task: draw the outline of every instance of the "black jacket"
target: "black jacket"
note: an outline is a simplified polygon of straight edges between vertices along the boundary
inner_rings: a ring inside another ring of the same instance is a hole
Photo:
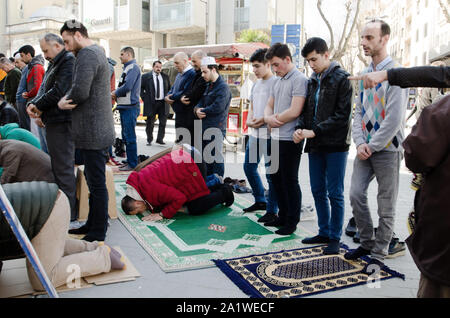
[[[388,76],[389,84],[392,85],[399,86],[403,88],[412,87],[427,87],[446,88],[450,87],[450,67],[441,67],[425,66],[423,67],[401,68],[392,69],[388,71]]]
[[[19,125],[19,117],[17,111],[9,104],[5,101],[4,102],[0,104],[0,126],[3,126],[10,123],[18,123]]]
[[[38,109],[43,112],[42,119],[45,124],[67,122],[71,121],[71,110],[61,110],[57,105],[61,98],[66,95],[72,84],[72,78],[75,61],[75,58],[73,54],[65,50],[63,50],[57,55],[49,66],[46,72],[45,80],[42,84],[44,87],[44,94],[33,99],[31,103],[35,104]]]
[[[156,102],[155,98],[156,94],[156,89],[154,83],[153,75],[153,71],[147,73],[142,76],[141,85],[141,97],[144,103],[144,110],[143,112],[144,116],[151,116],[154,110],[154,106]],[[160,75],[162,76],[164,89],[164,94],[163,98],[167,95],[170,89],[170,82],[169,77],[165,74],[161,72]],[[166,105],[167,109],[169,107],[167,103]]]
[[[200,71],[196,71],[196,74],[191,87],[187,93],[186,92],[186,97],[190,99],[190,106],[195,107],[199,103],[202,98],[207,86],[206,82],[202,76],[202,72]]]
[[[316,137],[307,140],[305,152],[343,152],[348,151],[351,143],[350,136],[352,101],[352,87],[350,81],[346,78],[350,75],[341,68],[338,63],[333,62],[325,73],[324,73],[320,82],[320,91],[317,112],[315,117],[315,104],[316,94],[319,84],[317,77],[313,74],[308,83],[308,94],[306,99],[304,108],[298,122],[296,129],[306,129],[314,131]]]

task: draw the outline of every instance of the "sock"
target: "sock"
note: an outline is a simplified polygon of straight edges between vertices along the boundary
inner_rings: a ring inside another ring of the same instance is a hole
[[[106,245],[104,245],[108,250],[111,261],[111,270],[123,270],[126,268],[124,256],[123,256],[116,250]]]

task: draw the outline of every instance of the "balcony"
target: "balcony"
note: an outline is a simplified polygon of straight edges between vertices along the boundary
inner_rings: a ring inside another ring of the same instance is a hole
[[[189,33],[195,30],[198,32],[201,26],[202,25],[196,26],[194,24],[192,13],[192,6],[191,1],[187,1],[183,2],[168,4],[162,4],[155,2],[153,10],[153,18],[152,29],[155,31],[169,33]]]
[[[234,11],[234,32],[239,32],[250,28],[250,22],[249,24],[250,16],[250,8],[248,7],[243,7],[241,8],[235,8]]]

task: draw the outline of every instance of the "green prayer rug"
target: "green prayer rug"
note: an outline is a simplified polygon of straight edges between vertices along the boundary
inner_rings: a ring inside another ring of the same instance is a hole
[[[226,276],[230,279],[246,294],[254,298],[298,298],[366,284],[379,284],[379,281],[394,278],[400,278],[404,280],[405,276],[385,266],[381,269],[375,265],[368,270],[373,273],[371,277],[361,272],[369,260],[368,256],[354,261],[346,260],[343,255],[349,250],[347,246],[341,245],[340,255],[324,255],[323,251],[326,246],[320,246],[262,254],[230,259],[214,261]]]
[[[117,205],[119,218],[128,230],[165,272],[172,272],[214,267],[213,259],[222,259],[240,257],[256,254],[296,248],[303,246],[301,240],[311,234],[299,224],[297,231],[292,235],[288,237],[275,234],[276,228],[268,228],[257,222],[258,218],[265,212],[244,214],[242,209],[253,204],[239,195],[235,195],[235,204],[231,207],[218,206],[201,216],[191,216],[185,213],[177,213],[173,219],[150,223],[140,220],[147,214],[136,216],[128,216],[121,210],[121,199],[125,196],[127,176],[115,175],[115,181]]]

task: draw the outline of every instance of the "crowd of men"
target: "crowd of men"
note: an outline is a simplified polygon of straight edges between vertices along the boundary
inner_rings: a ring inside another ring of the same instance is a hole
[[[196,162],[182,169],[200,169],[203,179],[189,178],[211,206],[219,203],[232,204],[232,192],[226,187],[209,191],[207,184],[225,177],[225,166],[222,151],[231,92],[221,75],[217,61],[200,50],[189,56],[183,52],[176,53],[173,60],[178,74],[173,85],[162,71],[162,62],[155,61],[151,72],[142,75],[131,46],[123,48],[120,53],[123,71],[116,89],[114,73],[115,62],[106,58],[104,50],[89,38],[86,28],[79,22],[72,20],[65,23],[59,35],[47,34],[40,41],[43,58],[29,45],[21,46],[12,61],[4,56],[0,57],[0,68],[5,72],[0,111],[1,125],[16,125],[7,129],[21,129],[31,132],[31,136],[0,141],[0,165],[2,169],[2,183],[33,181],[54,182],[67,198],[71,222],[77,221],[74,162],[83,164],[90,195],[88,220],[82,227],[70,227],[69,233],[84,235],[84,242],[103,242],[106,237],[108,221],[108,196],[105,177],[105,165],[109,158],[115,137],[112,104],[117,103],[126,150],[126,162],[119,167],[120,172],[138,170],[136,124],[142,98],[147,119],[147,145],[152,146],[156,117],[159,121],[156,144],[165,145],[165,129],[170,106],[175,111],[176,144],[182,146],[174,152]],[[250,130],[243,169],[253,191],[255,203],[243,212],[267,211],[258,221],[269,227],[277,227],[276,235],[288,236],[294,233],[301,218],[302,193],[298,178],[302,152],[308,153],[310,182],[318,218],[318,232],[316,236],[303,239],[304,244],[326,244],[324,255],[339,254],[345,212],[344,181],[352,134],[357,150],[351,181],[350,201],[354,218],[360,237],[361,247],[344,254],[345,259],[354,260],[370,254],[371,260],[362,271],[370,276],[374,267],[383,268],[394,233],[395,211],[399,187],[399,171],[405,148],[409,151],[414,141],[405,140],[405,116],[408,100],[408,90],[375,76],[389,72],[399,67],[386,50],[390,35],[390,26],[381,20],[374,20],[366,24],[362,32],[361,43],[365,54],[372,61],[357,83],[357,93],[353,89],[350,76],[337,62],[332,61],[326,41],[320,38],[309,38],[302,50],[302,54],[314,72],[309,79],[295,67],[289,46],[278,43],[267,49],[256,50],[250,59],[257,80],[252,89],[247,124]],[[125,212],[132,214],[154,209],[156,204],[190,204],[198,215],[200,193],[193,188],[176,191],[189,190],[189,200],[182,196],[165,200],[148,201],[159,191],[140,192],[139,176],[133,172],[129,196],[122,203]],[[450,279],[440,267],[449,265],[449,252],[434,261],[433,266],[423,260],[416,238],[409,246],[422,273],[420,296],[438,291],[448,296]],[[90,267],[82,272],[86,275],[124,267],[118,252],[99,243],[80,248],[78,261],[86,260]],[[368,203],[367,190],[374,178],[378,184],[378,227],[375,231]],[[257,167],[264,156],[269,189],[266,193]],[[174,172],[166,152],[158,158]],[[80,256],[96,250],[97,261]],[[149,167],[144,173],[160,175],[156,166]],[[416,173],[426,172],[425,179],[433,172],[429,165]],[[440,68],[445,71],[443,87],[448,87],[448,68]],[[153,221],[176,213],[176,207],[168,214],[159,214]],[[60,259],[45,268],[52,271]],[[448,150],[448,140],[439,147]],[[44,71],[44,58],[50,63]],[[410,161],[414,156],[414,151],[408,153]],[[160,190],[163,197],[169,192]],[[444,223],[448,228],[448,215]]]

